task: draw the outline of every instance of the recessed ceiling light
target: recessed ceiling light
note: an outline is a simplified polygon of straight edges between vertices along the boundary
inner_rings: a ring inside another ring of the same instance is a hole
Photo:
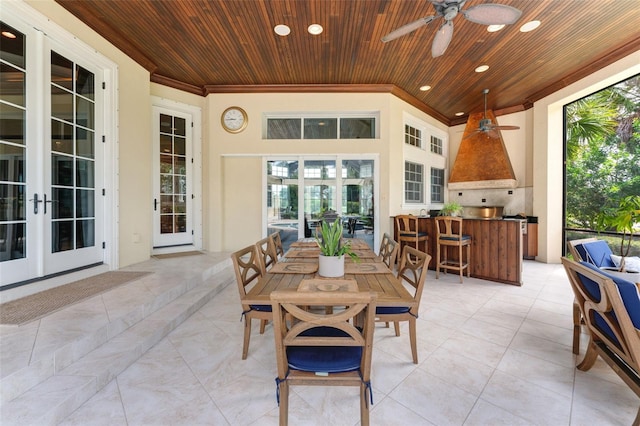
[[[318,35],[322,33],[323,31],[323,27],[319,24],[310,24],[308,28],[308,32],[313,35]]]
[[[285,36],[289,34],[290,34],[291,30],[290,29],[287,25],[281,24],[274,26],[274,32],[279,35],[281,36]]]
[[[457,112],[456,111],[455,116],[462,116],[466,113],[462,112]]]
[[[419,90],[423,91],[427,91],[431,89],[431,86],[427,85],[426,85],[419,87]]]
[[[12,39],[15,39],[16,37],[17,36],[9,31],[2,31],[2,36]]]
[[[487,31],[490,32],[496,32],[504,28],[506,26],[503,24],[493,24],[495,25],[490,25],[487,27]]]
[[[520,29],[521,32],[528,32],[533,30],[539,27],[541,23],[540,21],[535,20],[526,23],[521,26]]]
[[[479,73],[487,71],[489,68],[489,66],[487,65],[482,65],[475,68],[475,72],[477,72]]]

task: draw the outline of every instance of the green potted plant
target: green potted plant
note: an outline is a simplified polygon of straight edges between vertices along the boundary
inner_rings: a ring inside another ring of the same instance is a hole
[[[624,272],[626,267],[625,263],[625,259],[629,254],[634,231],[640,222],[640,195],[632,195],[624,198],[620,201],[617,207],[603,210],[597,217],[597,224],[600,229],[612,229],[622,233],[619,251],[621,259],[618,269],[620,272]]]
[[[358,260],[358,256],[351,250],[350,242],[342,240],[343,232],[343,227],[339,216],[332,224],[325,221],[321,221],[319,236],[317,233],[315,238],[321,252],[319,259],[319,265],[318,272],[320,276],[329,277],[339,277],[344,275],[344,254],[349,255],[353,260]]]
[[[450,203],[445,203],[439,214],[441,216],[457,216],[462,214],[463,210],[463,208],[459,203],[455,202],[448,202]]]

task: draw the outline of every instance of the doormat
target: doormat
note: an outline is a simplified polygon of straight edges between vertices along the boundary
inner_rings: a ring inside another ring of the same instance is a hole
[[[178,252],[174,253],[158,254],[151,256],[158,259],[163,259],[180,257],[198,255],[202,255],[205,253],[198,251],[187,251],[185,252]]]
[[[18,299],[0,304],[0,324],[7,325],[21,325],[38,319],[93,296],[98,295],[126,283],[151,273],[149,272],[123,271],[113,271],[104,273],[67,284]]]

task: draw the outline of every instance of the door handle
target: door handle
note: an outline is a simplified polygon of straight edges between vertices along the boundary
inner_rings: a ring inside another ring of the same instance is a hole
[[[34,214],[38,214],[38,203],[40,203],[43,201],[38,199],[38,194],[36,193],[34,193],[34,198],[29,200],[34,202]],[[46,195],[45,198],[46,200]],[[46,210],[45,211],[46,213]]]
[[[45,193],[44,196],[44,205],[43,203],[44,209],[44,214],[48,213],[47,212],[47,203],[53,203],[53,200],[47,200],[47,197]]]
[[[154,211],[157,211],[157,207],[158,201],[155,197],[154,199]]]

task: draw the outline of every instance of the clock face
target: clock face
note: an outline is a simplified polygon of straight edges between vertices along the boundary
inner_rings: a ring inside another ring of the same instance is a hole
[[[246,112],[242,109],[238,107],[230,107],[225,110],[222,115],[221,119],[222,125],[226,131],[233,133],[237,133],[241,131],[246,127],[247,123],[247,116]]]

